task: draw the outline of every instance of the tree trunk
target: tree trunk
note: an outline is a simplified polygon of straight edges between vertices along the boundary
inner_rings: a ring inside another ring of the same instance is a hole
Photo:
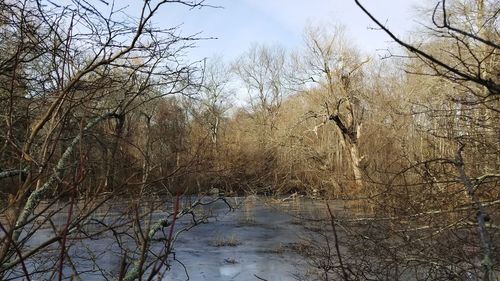
[[[352,163],[352,168],[356,185],[359,188],[363,188],[361,164],[362,157],[360,155],[358,147],[356,144],[350,144],[349,146],[349,150]]]
[[[330,120],[333,120],[340,132],[341,136],[341,140],[345,148],[349,150],[349,153],[351,162],[351,166],[354,177],[355,182],[358,189],[363,189],[362,173],[361,164],[362,157],[359,151],[358,142],[361,132],[361,124],[354,124],[347,127],[338,114],[334,114],[329,117]]]

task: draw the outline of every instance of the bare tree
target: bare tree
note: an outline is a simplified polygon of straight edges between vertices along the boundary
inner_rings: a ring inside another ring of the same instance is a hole
[[[361,89],[363,73],[363,66],[368,60],[362,61],[358,53],[348,42],[344,35],[343,27],[337,26],[331,31],[321,28],[310,27],[306,30],[305,37],[307,54],[304,63],[308,79],[320,85],[326,94],[324,105],[326,112],[323,122],[315,127],[315,131],[329,120],[335,124],[343,147],[347,150],[350,157],[353,173],[356,184],[359,188],[363,187],[361,162],[363,158],[359,148],[359,141],[362,131],[363,105]]]
[[[279,46],[271,47],[253,45],[246,54],[242,55],[235,64],[234,68],[236,73],[243,82],[250,96],[250,102],[253,110],[257,115],[261,116],[260,121],[263,126],[268,128],[267,131],[271,132],[276,129],[276,120],[278,116],[280,107],[288,91],[285,71],[286,63],[286,57],[285,50]]]
[[[408,52],[406,57],[411,60],[407,72],[411,75],[418,75],[416,79],[433,79],[434,83],[442,83],[447,86],[442,88],[440,93],[435,92],[435,87],[419,90],[440,96],[439,104],[430,104],[423,100],[416,101],[413,108],[419,128],[429,134],[427,138],[437,144],[443,144],[449,148],[441,148],[429,158],[421,158],[410,162],[410,166],[397,174],[390,182],[391,186],[407,187],[407,191],[398,194],[408,196],[409,204],[413,206],[412,200],[420,201],[422,210],[409,216],[441,215],[443,211],[430,211],[426,208],[440,208],[430,202],[422,203],[430,198],[435,200],[441,196],[448,196],[448,203],[470,202],[469,213],[441,219],[447,223],[435,231],[434,239],[447,239],[450,244],[453,240],[446,233],[476,233],[481,256],[482,280],[497,280],[497,258],[495,254],[495,227],[489,225],[490,213],[496,209],[498,193],[492,191],[497,185],[499,177],[498,166],[491,163],[497,161],[498,153],[498,123],[492,120],[498,120],[498,70],[499,50],[497,26],[494,22],[499,10],[498,5],[481,1],[465,1],[447,5],[446,1],[438,2],[432,11],[432,26],[427,27],[426,35],[434,37],[435,41],[418,44],[408,43],[399,38],[369,12],[360,2],[356,0],[356,4],[372,19],[374,23]],[[465,269],[468,262],[464,261],[464,267],[452,270],[458,277],[470,270],[479,276],[474,262],[469,263],[470,269]],[[459,183],[467,196],[451,196]],[[475,216],[475,223],[471,223],[471,228],[465,227],[462,221],[467,221],[467,216]],[[434,253],[445,260],[454,258],[447,256],[445,252]],[[408,185],[415,181],[418,186],[408,190]],[[453,206],[457,214],[465,210]],[[420,237],[417,241],[424,241],[429,238]],[[459,148],[449,150],[450,145]],[[395,208],[404,212],[404,208]],[[476,245],[472,240],[467,242]],[[428,240],[428,244],[436,241]]]
[[[204,78],[204,81],[201,93],[201,111],[205,113],[205,120],[208,124],[211,135],[211,140],[214,146],[215,152],[219,151],[218,145],[221,126],[227,112],[230,108],[230,96],[234,93],[230,86],[231,80],[231,72],[229,67],[224,64],[221,57],[216,57],[207,61]]]
[[[371,191],[370,196],[346,203],[350,211],[346,215],[339,211],[320,213],[315,221],[324,220],[317,229],[306,256],[319,271],[318,279],[369,280],[498,280],[498,247],[499,229],[497,224],[499,208],[498,137],[499,124],[498,97],[498,26],[495,22],[499,11],[498,4],[491,1],[470,1],[440,2],[430,10],[432,26],[425,27],[421,42],[408,43],[395,36],[390,30],[374,18],[359,2],[355,1],[378,25],[403,47],[403,55],[390,53],[392,67],[384,66],[376,76],[365,78],[361,89],[377,93],[371,97],[378,100],[367,104],[372,112],[364,116],[363,144],[372,144],[363,152],[370,157],[369,166],[365,171],[363,185]],[[326,119],[312,130],[321,134],[328,124]],[[313,82],[329,80],[326,76],[313,76]],[[402,67],[404,71],[390,73]],[[310,113],[315,119],[319,114]],[[322,114],[327,117],[333,114]]]
[[[139,201],[131,204],[133,217],[96,217],[96,213],[106,202],[140,186],[142,191],[155,181],[151,176],[158,165],[152,162],[151,139],[138,140],[129,136],[138,123],[133,119],[142,112],[146,119],[147,134],[153,128],[150,102],[160,100],[167,95],[188,94],[199,88],[198,64],[183,63],[182,52],[199,38],[192,36],[182,36],[177,27],[159,27],[152,24],[154,16],[172,1],[144,1],[134,15],[130,15],[128,10],[108,1],[75,1],[65,4],[57,4],[51,1],[14,1],[0,2],[0,78],[1,82],[0,95],[2,126],[0,154],[1,166],[0,179],[12,179],[8,204],[0,210],[9,220],[1,222],[0,259],[0,278],[48,278],[53,267],[37,269],[37,262],[46,250],[49,254],[47,266],[60,264],[59,281],[66,275],[63,269],[69,264],[75,277],[79,275],[70,253],[74,238],[92,239],[101,233],[111,234],[119,241],[129,235],[120,220],[136,222],[137,248],[119,247],[123,266],[119,279],[132,280],[151,273],[151,278],[167,269],[170,248],[159,254],[151,255],[151,238],[167,227],[174,229],[175,219],[192,212],[192,207],[177,207],[159,221],[151,217],[157,206],[142,213]],[[43,236],[44,242],[38,243],[32,241],[46,225],[53,225],[53,232]],[[204,7],[203,1],[173,1],[189,9]],[[104,228],[95,232],[88,229],[95,221]],[[70,203],[58,208],[59,200],[68,198]],[[62,216],[68,221],[62,226],[55,223]],[[149,216],[149,227],[144,228],[144,219]],[[138,158],[132,150],[137,149],[143,156]],[[170,246],[174,240],[171,234],[167,239]],[[98,259],[92,261],[95,266],[99,265]],[[102,191],[114,191],[103,196]],[[88,262],[93,260],[90,252]],[[60,255],[51,255],[58,250]]]

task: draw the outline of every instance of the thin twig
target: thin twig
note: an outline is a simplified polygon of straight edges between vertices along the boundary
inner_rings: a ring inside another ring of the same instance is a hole
[[[343,274],[344,280],[349,280],[349,276],[344,266],[340,249],[339,243],[338,236],[335,225],[335,216],[334,216],[328,203],[326,204],[329,213],[331,226],[332,226],[332,229],[334,236],[335,247],[338,260]]]

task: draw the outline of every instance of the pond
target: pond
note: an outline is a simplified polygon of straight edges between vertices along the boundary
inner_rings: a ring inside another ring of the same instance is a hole
[[[301,217],[315,217],[324,211],[324,206],[321,202],[305,199],[297,199],[285,201],[253,197],[246,198],[232,198],[233,202],[240,207],[233,212],[218,215],[216,222],[197,227],[184,234],[176,245],[176,252],[179,259],[185,264],[191,280],[258,280],[257,276],[266,280],[292,280],[294,275],[308,269],[308,265],[296,251],[296,245],[301,243],[309,234],[304,227],[305,222]],[[186,280],[186,276],[178,266],[172,269],[170,280]]]
[[[277,199],[253,196],[226,198],[231,208],[223,201],[217,201],[208,205],[199,206],[193,213],[202,218],[204,223],[193,226],[192,216],[184,216],[177,220],[174,233],[182,230],[173,246],[173,252],[169,257],[170,267],[161,280],[241,280],[294,280],[294,276],[304,273],[311,267],[300,254],[300,244],[311,234],[305,227],[311,222],[303,218],[316,218],[325,215],[325,204],[321,201],[304,198],[293,198]],[[119,274],[124,254],[129,256],[128,263],[130,267],[139,257],[132,252],[137,245],[137,233],[130,207],[129,203],[125,201],[108,203],[90,218],[81,232],[68,238],[68,257],[65,262],[64,277],[70,279],[77,276],[83,280],[105,280],[104,276],[115,279]],[[58,272],[54,268],[58,263],[60,247],[54,245],[26,261],[30,271],[40,272],[34,275],[41,279],[54,279]],[[67,203],[52,219],[52,227],[46,221],[27,242],[26,249],[33,249],[42,244],[64,227],[67,216]],[[156,234],[150,247],[152,253],[159,252],[164,247],[169,228]],[[145,224],[144,220],[150,218],[153,222],[171,213],[159,208],[140,219],[141,224]],[[22,280],[22,272],[20,267],[4,275],[5,279]],[[330,203],[336,212],[345,212],[345,208],[340,204]],[[183,198],[184,205],[193,198]],[[172,202],[166,209],[173,210]],[[56,205],[50,207],[57,210]],[[88,237],[81,233],[89,233]],[[106,231],[113,228],[114,232]]]

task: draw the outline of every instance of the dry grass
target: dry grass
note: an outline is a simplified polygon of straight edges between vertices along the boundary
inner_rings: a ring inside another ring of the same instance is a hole
[[[215,239],[212,243],[212,246],[219,247],[235,247],[242,244],[237,238],[235,235],[231,235],[230,237],[219,237]]]

